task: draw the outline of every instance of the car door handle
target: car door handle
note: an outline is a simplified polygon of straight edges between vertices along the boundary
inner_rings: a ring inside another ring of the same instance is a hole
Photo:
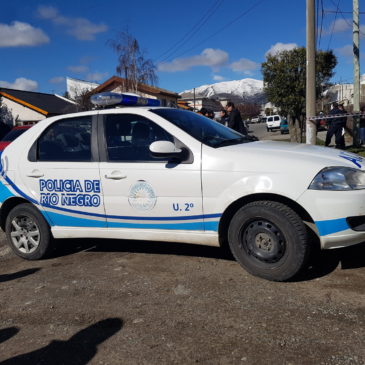
[[[27,174],[27,177],[39,178],[44,176],[44,175],[41,171],[37,170],[33,170],[33,171]]]
[[[109,174],[106,174],[105,177],[106,179],[110,179],[117,180],[125,179],[127,176],[122,174],[120,171],[114,171]]]

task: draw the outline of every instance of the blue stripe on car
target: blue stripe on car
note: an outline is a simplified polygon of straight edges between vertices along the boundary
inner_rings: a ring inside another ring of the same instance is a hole
[[[56,226],[84,227],[113,228],[123,228],[146,229],[188,230],[193,230],[202,231],[206,230],[211,231],[216,231],[218,228],[218,222],[209,222],[205,223],[202,221],[198,222],[186,223],[157,223],[153,224],[145,223],[114,222],[107,222],[83,218],[79,218],[56,213],[52,212],[46,212],[50,217]]]
[[[41,211],[48,223],[53,226],[90,227],[112,227],[148,229],[195,230],[201,230],[218,231],[218,222],[205,222],[202,220],[222,217],[221,214],[194,215],[190,216],[172,217],[149,217],[127,216],[108,215],[96,213],[80,211],[55,206],[45,205],[40,206],[68,213],[76,214],[105,219],[118,219],[140,221],[175,221],[198,220],[202,221],[187,223],[164,223],[154,224],[114,222],[107,222],[103,220],[91,219],[76,217],[57,213],[49,211]],[[7,183],[22,197],[35,204],[40,205],[39,203],[25,194],[6,176],[4,176]],[[3,202],[10,197],[15,196],[4,184],[0,183],[0,202]]]
[[[328,220],[320,221],[316,221],[315,223],[319,232],[320,236],[324,236],[330,234],[346,230],[350,228],[347,223],[346,218],[341,218],[339,219]]]

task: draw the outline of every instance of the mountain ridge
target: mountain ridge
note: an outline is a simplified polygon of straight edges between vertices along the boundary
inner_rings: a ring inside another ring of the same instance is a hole
[[[200,86],[195,88],[195,97],[202,97],[218,99],[229,99],[237,103],[243,103],[241,102],[261,104],[265,102],[266,98],[263,89],[263,81],[250,78],[246,78],[240,80],[224,81],[217,83]],[[194,88],[189,90],[186,90],[179,93],[183,98],[192,98],[194,95]]]

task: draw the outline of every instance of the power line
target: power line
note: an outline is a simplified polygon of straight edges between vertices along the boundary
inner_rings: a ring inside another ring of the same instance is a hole
[[[330,39],[328,45],[327,50],[329,50],[330,44],[331,43],[334,30],[335,25],[337,18],[337,16],[339,12],[339,8],[340,0],[338,0],[337,6],[336,8],[335,19],[333,23],[332,28],[330,35]],[[332,0],[330,1],[333,2]]]
[[[221,28],[217,31],[211,35],[207,37],[201,41],[190,48],[186,50],[177,56],[175,57],[180,57],[191,51],[215,36],[220,33],[231,25],[237,21],[245,15],[246,15],[255,8],[266,0],[260,0],[255,3],[249,8],[243,12],[238,16],[226,24]]]
[[[157,60],[163,58],[161,61],[162,62],[167,59],[171,57],[178,49],[189,41],[206,23],[217,10],[220,6],[224,0],[216,0],[213,4],[198,22],[178,41],[172,45],[169,49],[160,55],[157,59]]]
[[[351,29],[352,27],[352,23],[350,23],[348,19],[345,18],[344,14],[349,13],[353,14],[352,13],[354,12],[344,12],[340,10],[338,10],[338,13],[340,13],[342,17]],[[361,31],[360,32],[361,35],[365,35],[365,33]],[[331,0],[332,3],[335,7],[335,4],[333,0]],[[335,11],[331,11],[327,10],[324,12],[333,12]],[[361,14],[365,14],[365,12],[361,12],[363,13],[358,13]]]
[[[319,1],[321,5],[321,13],[320,30],[318,40],[318,44],[317,48],[319,49],[320,48],[321,38],[322,38],[323,26],[324,11],[323,4],[323,0],[319,0],[318,5],[319,8]],[[317,23],[318,25],[318,20]],[[317,13],[318,15],[318,12]]]
[[[352,10],[351,12],[345,11],[339,11],[340,13],[345,14],[353,14]],[[335,11],[331,10],[325,10],[326,13],[335,13]],[[365,12],[359,12],[359,14],[365,14]]]

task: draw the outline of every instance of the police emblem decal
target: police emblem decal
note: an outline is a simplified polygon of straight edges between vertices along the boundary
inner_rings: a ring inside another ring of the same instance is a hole
[[[154,208],[157,199],[152,186],[143,180],[140,180],[132,186],[129,192],[128,200],[130,205],[134,208],[138,210],[151,210]]]

